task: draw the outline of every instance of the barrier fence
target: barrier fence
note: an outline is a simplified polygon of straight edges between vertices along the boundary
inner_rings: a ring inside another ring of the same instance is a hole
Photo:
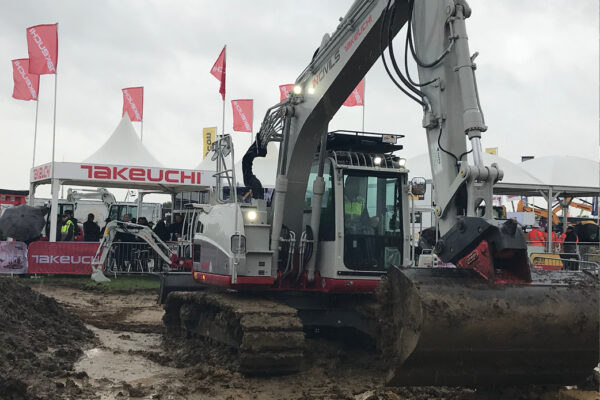
[[[169,271],[170,267],[148,244],[139,242],[115,242],[108,251],[108,255],[104,264],[104,270],[106,274],[117,274],[126,273],[130,274],[143,273],[157,273]]]

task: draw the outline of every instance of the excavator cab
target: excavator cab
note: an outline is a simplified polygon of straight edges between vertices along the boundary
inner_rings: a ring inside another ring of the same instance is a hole
[[[398,194],[398,189],[406,179],[405,175],[369,171],[351,170],[343,170],[343,192],[344,245],[344,263],[348,269],[368,271],[384,271],[392,265],[401,265],[403,253],[403,227],[401,221],[402,214],[397,211],[402,205],[402,198]]]

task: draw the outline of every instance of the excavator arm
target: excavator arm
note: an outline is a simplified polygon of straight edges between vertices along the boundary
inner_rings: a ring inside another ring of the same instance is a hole
[[[111,221],[106,226],[104,234],[92,263],[92,279],[99,281],[104,281],[108,279],[102,275],[102,268],[110,251],[116,239],[117,233],[123,233],[130,234],[141,239],[145,242],[170,266],[175,259],[177,255],[147,226],[119,221]]]
[[[530,280],[524,235],[512,221],[498,223],[492,219],[492,185],[503,177],[503,172],[494,164],[487,166],[482,163],[480,137],[486,129],[477,91],[474,59],[469,52],[465,21],[472,12],[464,0],[428,0],[416,2],[412,0],[356,0],[331,36],[326,34],[308,66],[295,81],[294,96],[270,110],[257,135],[257,142],[248,150],[263,157],[268,140],[281,141],[273,210],[273,228],[271,234],[272,262],[277,263],[281,230],[284,225],[299,237],[302,232],[303,201],[313,156],[327,134],[328,123],[360,80],[389,46],[389,61],[383,63],[396,86],[416,102],[423,112],[423,126],[426,131],[434,185],[435,208],[442,237],[435,250],[442,260],[475,270],[488,280]],[[400,29],[408,24],[405,46],[405,59],[409,49],[418,66],[419,82],[415,81],[399,67],[390,44]],[[517,260],[511,263],[494,263],[500,253],[503,259]],[[471,150],[474,156],[474,165],[467,164],[466,155]],[[279,126],[279,132],[271,132],[277,122]],[[486,210],[483,216],[477,215],[480,209]],[[467,137],[472,149],[467,152]],[[460,263],[465,257],[472,261]],[[392,66],[398,78],[393,78]],[[319,228],[312,226],[312,230],[317,233]]]

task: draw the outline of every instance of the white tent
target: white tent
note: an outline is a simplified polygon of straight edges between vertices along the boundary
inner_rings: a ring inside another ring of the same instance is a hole
[[[215,181],[211,171],[178,169],[163,167],[159,161],[149,152],[138,137],[127,114],[125,114],[114,132],[100,148],[83,162],[56,162],[39,165],[31,169],[30,176],[30,203],[34,204],[36,187],[45,184],[51,184],[54,189],[52,193],[52,209],[58,210],[58,189],[60,185],[67,185],[122,188],[155,191],[174,194],[180,192],[195,192],[214,185]],[[52,212],[51,217],[50,241],[55,241],[57,221],[57,214]],[[139,196],[138,201],[139,206],[143,196]]]
[[[87,163],[98,164],[129,165],[136,165],[150,167],[161,167],[163,166],[148,150],[141,141],[136,132],[131,122],[127,113],[125,113],[122,118],[116,129],[104,144],[95,152],[83,161]]]
[[[488,166],[495,162],[504,173],[504,178],[494,186],[494,192],[498,194],[517,194],[523,190],[531,190],[544,188],[546,185],[519,165],[501,157],[486,153],[482,153],[483,163]],[[429,154],[425,153],[407,160],[406,166],[409,170],[409,177],[423,177],[428,180],[432,179]],[[471,154],[468,154],[469,163],[473,163]]]
[[[546,185],[554,187],[554,192],[568,192],[579,193],[579,197],[587,194],[590,196],[597,196],[600,191],[600,162],[574,156],[562,155],[556,155],[537,158],[520,163],[520,167],[541,181]]]

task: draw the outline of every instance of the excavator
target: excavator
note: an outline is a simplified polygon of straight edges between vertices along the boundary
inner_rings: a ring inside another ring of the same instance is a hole
[[[596,271],[531,271],[525,237],[514,221],[493,219],[491,206],[493,185],[504,177],[497,164],[483,165],[481,135],[487,130],[477,89],[475,56],[469,50],[466,22],[473,12],[465,0],[355,0],[332,34],[325,34],[308,65],[296,80],[292,95],[267,110],[260,129],[243,159],[244,182],[251,196],[242,200],[235,194],[225,197],[223,189],[236,183],[231,136],[222,134],[212,145],[217,164],[216,187],[208,204],[198,204],[189,228],[193,229],[192,277],[205,290],[194,292],[175,291],[166,296],[164,322],[169,332],[203,336],[237,350],[240,371],[246,375],[292,373],[301,370],[305,332],[315,328],[356,331],[375,339],[389,367],[389,385],[431,385],[576,384],[590,376],[599,359],[598,277]],[[423,193],[422,180],[409,181],[405,164],[397,154],[402,151],[401,135],[328,131],[328,123],[375,62],[381,58],[393,84],[422,109],[433,178],[435,207],[441,233],[434,250],[444,264],[456,268],[416,268],[411,264],[408,195]],[[269,142],[280,142],[274,197],[265,200],[260,178],[251,173],[253,159],[265,156]],[[392,41],[404,26],[406,31],[402,61],[397,61]],[[417,63],[418,77],[409,75],[412,60]],[[464,156],[472,151],[474,164]]]

